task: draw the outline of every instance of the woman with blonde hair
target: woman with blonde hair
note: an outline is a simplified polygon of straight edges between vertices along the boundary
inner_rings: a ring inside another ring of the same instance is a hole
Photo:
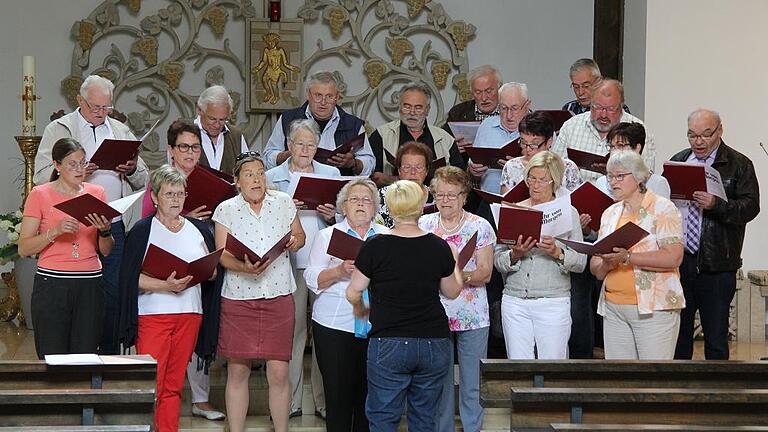
[[[462,273],[456,264],[456,249],[434,234],[423,231],[417,224],[427,197],[422,186],[411,181],[400,180],[387,190],[385,200],[395,224],[389,235],[378,235],[367,240],[358,254],[346,294],[357,316],[363,316],[370,311],[370,323],[367,371],[368,377],[368,393],[366,411],[371,431],[397,431],[406,398],[408,402],[407,418],[409,431],[431,431],[435,429],[435,418],[443,381],[450,365],[450,331],[446,314],[439,297],[439,292],[449,299],[457,298],[463,286]],[[362,293],[367,287],[370,295],[370,308],[362,303]]]

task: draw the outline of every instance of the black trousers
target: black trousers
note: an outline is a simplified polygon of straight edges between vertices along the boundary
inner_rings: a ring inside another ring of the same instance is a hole
[[[736,291],[736,272],[698,272],[696,267],[698,255],[685,252],[680,268],[680,277],[684,292],[686,306],[681,312],[681,318],[679,334],[675,354],[675,359],[691,359],[693,354],[693,337],[695,312],[699,311],[705,342],[705,359],[729,360],[728,332],[729,328],[729,315],[730,305]]]
[[[56,277],[37,273],[35,277],[31,301],[36,351],[39,358],[43,359],[45,354],[95,353],[101,338],[104,315],[104,295],[102,285],[102,277]]]
[[[595,342],[594,332],[595,328],[595,319],[592,299],[594,290],[598,282],[587,267],[582,273],[570,273],[571,281],[571,316],[572,320],[571,333],[569,341],[569,358],[574,359],[589,359],[593,358],[593,350]]]
[[[368,421],[365,414],[365,404],[367,393],[367,354],[368,340],[355,337],[353,333],[328,328],[312,320],[312,328],[318,366],[321,372],[325,391],[326,411],[326,431],[331,432],[367,432],[369,428]]]

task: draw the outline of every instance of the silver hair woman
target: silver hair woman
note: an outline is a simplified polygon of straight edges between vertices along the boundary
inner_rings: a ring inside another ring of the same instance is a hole
[[[672,202],[647,190],[646,185],[651,173],[638,153],[631,150],[613,152],[607,164],[607,180],[614,198],[618,201],[603,213],[598,239],[603,238],[630,222],[640,226],[650,234],[636,244],[626,248],[617,247],[610,253],[593,256],[590,263],[591,272],[599,279],[604,280],[598,310],[604,318],[605,357],[613,359],[632,359],[657,360],[673,358],[680,324],[680,310],[686,305],[677,269],[683,259],[682,225],[680,213]]]

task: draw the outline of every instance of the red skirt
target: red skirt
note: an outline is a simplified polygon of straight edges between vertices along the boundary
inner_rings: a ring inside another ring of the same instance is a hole
[[[222,299],[219,337],[218,342],[218,356],[226,358],[279,360],[290,361],[292,349],[294,324],[294,303],[293,298],[291,294],[269,299],[241,300]]]

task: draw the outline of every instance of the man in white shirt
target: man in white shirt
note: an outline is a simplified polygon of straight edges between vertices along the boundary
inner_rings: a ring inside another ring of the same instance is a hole
[[[36,171],[34,177],[34,183],[40,184],[48,182],[53,169],[51,153],[53,146],[58,139],[71,137],[79,142],[86,151],[86,159],[90,158],[101,145],[103,140],[109,138],[131,140],[136,139],[127,126],[119,121],[109,117],[112,110],[114,84],[105,78],[92,74],[84,80],[77,97],[78,107],[75,111],[51,122],[45,129],[35,160]],[[117,338],[118,303],[118,279],[125,235],[125,227],[133,222],[130,210],[121,217],[117,217],[112,222],[111,233],[115,241],[111,253],[105,257],[101,256],[105,304],[105,318],[99,354],[118,354],[119,350]],[[112,170],[103,170],[93,163],[89,163],[85,172],[85,181],[98,184],[104,187],[108,201],[113,201],[145,188],[148,176],[148,168],[138,155],[131,160],[126,161]]]
[[[235,127],[226,125],[232,110],[233,102],[227,90],[222,86],[216,85],[206,88],[200,95],[196,105],[197,118],[193,121],[202,129],[202,152],[199,164],[231,174],[235,164],[235,160],[238,155],[249,151],[248,146],[241,131]]]

